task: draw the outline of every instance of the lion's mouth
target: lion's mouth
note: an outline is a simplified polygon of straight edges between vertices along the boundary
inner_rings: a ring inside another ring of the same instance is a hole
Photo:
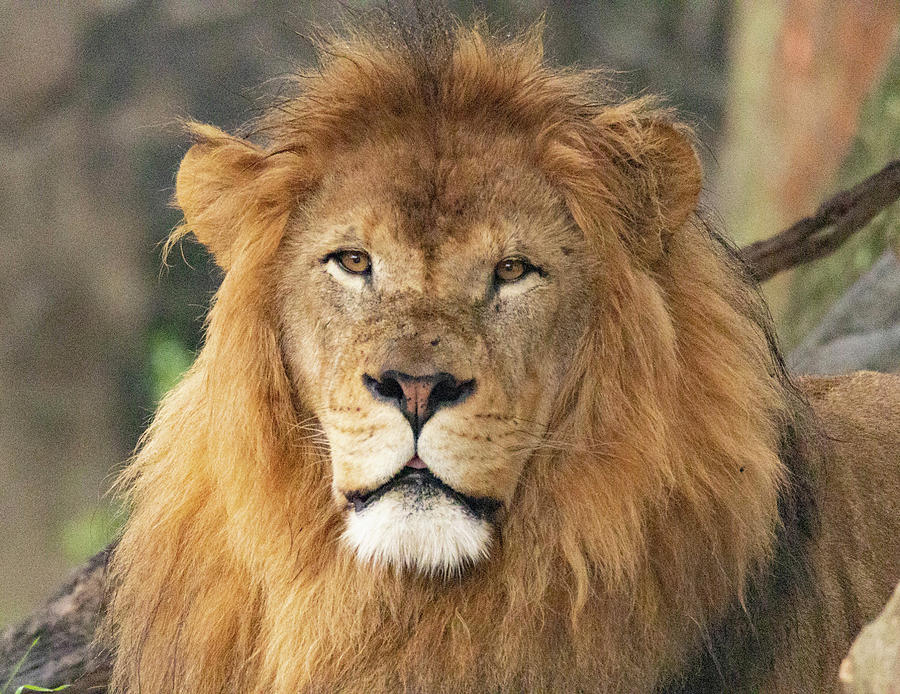
[[[356,513],[360,513],[391,491],[401,490],[421,498],[442,494],[456,502],[477,518],[490,521],[502,505],[501,501],[488,497],[476,497],[465,494],[451,487],[435,475],[419,458],[415,457],[393,477],[375,489],[368,491],[355,491],[344,494],[349,504]]]

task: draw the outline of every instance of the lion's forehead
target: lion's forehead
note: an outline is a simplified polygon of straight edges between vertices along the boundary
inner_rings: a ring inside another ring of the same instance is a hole
[[[331,169],[322,181],[315,200],[307,209],[320,242],[355,235],[361,244],[389,244],[412,262],[449,255],[456,257],[470,253],[480,255],[502,252],[515,243],[538,245],[547,240],[542,232],[566,214],[562,199],[523,150],[521,141],[498,135],[464,135],[457,132],[425,138],[382,139],[366,143],[336,156]]]

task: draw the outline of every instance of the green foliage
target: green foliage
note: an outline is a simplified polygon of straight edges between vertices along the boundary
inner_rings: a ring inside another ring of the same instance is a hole
[[[172,330],[159,329],[151,334],[149,345],[149,374],[151,394],[154,401],[158,403],[165,393],[175,385],[193,362],[194,355]]]
[[[867,227],[850,238],[846,244],[830,257],[798,269],[792,287],[782,332],[786,344],[793,345],[817,325],[830,307],[874,262],[900,235],[900,205],[895,204],[878,215]],[[848,188],[875,173],[900,155],[900,52],[896,53],[881,82],[862,108],[856,137],[834,185],[834,191]]]
[[[86,508],[77,515],[65,521],[59,531],[58,538],[59,545],[66,560],[76,566],[108,545],[117,537],[124,519],[120,510],[115,505],[103,502]],[[167,326],[151,331],[148,341],[148,355],[146,377],[146,386],[154,407],[180,379],[193,362],[194,354],[177,334],[173,327]]]
[[[13,668],[7,680],[0,689],[0,694],[7,694],[8,689],[13,680],[24,664],[28,656],[40,640],[37,636],[20,659]],[[50,689],[33,685],[21,685],[15,690],[14,694],[21,694],[26,691],[45,692],[55,692],[64,690],[72,685],[62,685],[58,687]]]
[[[77,515],[64,523],[59,534],[59,540],[62,551],[67,561],[74,565],[78,565],[111,543],[117,536],[123,520],[116,508],[109,504],[101,503],[83,510]]]
[[[124,519],[120,509],[108,502],[102,502],[86,508],[62,524],[57,536],[60,549],[68,562],[76,566],[107,546],[117,537]],[[180,379],[193,362],[194,355],[170,325],[151,331],[148,341],[148,356],[146,376],[146,387],[154,406]]]

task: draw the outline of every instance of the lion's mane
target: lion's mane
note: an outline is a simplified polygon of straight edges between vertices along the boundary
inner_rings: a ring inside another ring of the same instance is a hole
[[[205,344],[189,373],[165,399],[120,482],[132,510],[111,567],[112,596],[106,634],[116,653],[113,691],[245,692],[356,691],[578,691],[651,689],[685,668],[704,637],[745,594],[774,551],[789,472],[781,453],[797,407],[768,333],[766,310],[733,255],[696,212],[675,234],[659,220],[680,204],[677,181],[696,174],[678,169],[659,130],[647,124],[669,119],[648,100],[618,100],[595,74],[548,67],[537,31],[499,41],[480,28],[448,27],[414,34],[388,26],[325,41],[319,68],[297,79],[297,94],[279,104],[255,130],[272,165],[243,193],[253,199],[228,221],[242,232],[223,264],[227,270],[208,318]],[[315,421],[286,375],[274,306],[273,268],[290,208],[341,151],[351,148],[371,128],[402,132],[404,124],[439,118],[444,122],[500,124],[536,142],[536,164],[560,191],[592,249],[618,270],[596,279],[593,321],[557,401],[548,439],[528,465],[494,554],[463,577],[443,582],[360,567],[340,545],[341,518],[330,496],[329,469]],[[206,126],[194,126],[200,146],[228,137]]]

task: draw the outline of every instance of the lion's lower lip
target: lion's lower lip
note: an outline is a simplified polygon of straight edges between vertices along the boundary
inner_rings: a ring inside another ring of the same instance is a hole
[[[502,504],[499,500],[488,497],[474,497],[460,492],[451,487],[441,480],[423,463],[421,467],[408,465],[389,480],[373,490],[365,492],[352,492],[344,494],[348,502],[352,504],[354,512],[360,512],[386,494],[401,485],[410,485],[430,487],[443,493],[461,504],[474,515],[490,521]]]

